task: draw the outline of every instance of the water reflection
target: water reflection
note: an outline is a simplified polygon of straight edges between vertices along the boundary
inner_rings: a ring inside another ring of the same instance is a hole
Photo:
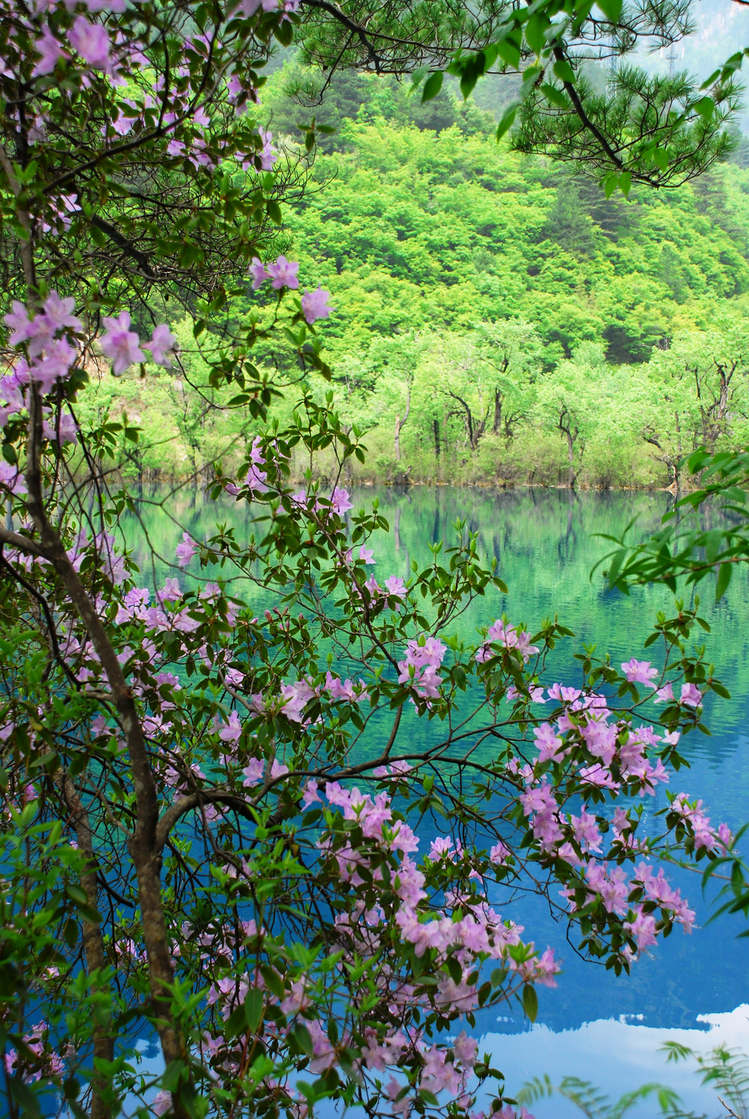
[[[634,516],[642,534],[656,528],[669,498],[662,494],[569,494],[563,491],[493,491],[426,488],[354,491],[355,506],[377,500],[393,531],[374,541],[379,582],[391,575],[407,576],[412,559],[423,565],[430,559],[429,545],[449,536],[458,517],[477,533],[484,557],[495,557],[510,593],[476,601],[456,625],[467,641],[504,611],[532,629],[554,614],[577,635],[555,652],[551,665],[560,678],[573,682],[579,674],[573,656],[582,642],[595,644],[618,662],[640,655],[657,610],[672,608],[673,598],[664,588],[641,588],[629,596],[604,594],[600,580],[589,581],[590,571],[607,546],[595,533],[619,533]],[[632,976],[617,978],[604,969],[581,961],[567,942],[565,926],[553,921],[546,906],[537,900],[522,900],[522,913],[512,913],[540,943],[551,943],[565,962],[557,990],[541,992],[539,1026],[529,1033],[521,1018],[498,1021],[495,1013],[480,1016],[476,1029],[503,1053],[499,1067],[512,1068],[512,1083],[518,1084],[520,1067],[553,1073],[554,1061],[566,1072],[578,1060],[581,1075],[605,1067],[606,1089],[618,1083],[618,1068],[630,1089],[647,1078],[666,1079],[662,1060],[652,1056],[658,1039],[679,1029],[699,1032],[721,1015],[749,1051],[745,1011],[731,1011],[749,1000],[748,940],[736,940],[740,919],[705,925],[710,907],[701,899],[699,877],[685,872],[674,875],[696,909],[701,927],[688,937],[679,930],[635,966]],[[735,829],[749,818],[749,599],[746,570],[733,579],[727,600],[715,607],[710,584],[705,583],[703,612],[713,631],[705,640],[718,673],[732,693],[732,701],[711,701],[705,713],[713,737],[689,736],[684,749],[691,768],[678,775],[678,788],[705,799],[714,821],[723,820]],[[197,537],[208,536],[219,519],[236,528],[238,540],[246,539],[252,527],[247,509],[227,499],[218,510],[197,491],[182,491],[169,502],[170,514]],[[163,512],[144,503],[141,514],[150,539],[164,559],[172,558],[181,531]],[[145,538],[133,521],[122,523],[125,535],[145,561]],[[165,564],[157,560],[153,577],[163,579]],[[663,806],[662,792],[650,808]],[[601,1048],[612,1054],[602,1065]],[[678,1081],[690,1080],[683,1071],[675,1074]],[[563,1115],[556,1102],[555,1110],[538,1113]]]

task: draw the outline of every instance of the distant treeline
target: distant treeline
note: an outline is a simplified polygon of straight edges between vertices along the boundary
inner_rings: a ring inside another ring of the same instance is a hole
[[[473,102],[459,103],[449,90],[423,108],[394,82],[355,76],[328,89],[318,116],[338,129],[319,154],[302,203],[287,209],[278,249],[300,261],[300,275],[331,290],[335,314],[323,328],[337,406],[347,422],[362,429],[370,453],[359,479],[624,487],[670,485],[680,459],[698,444],[712,448],[749,443],[749,330],[745,326],[749,280],[749,171],[735,161],[676,191],[658,194],[643,188],[607,201],[597,184],[571,177],[564,167],[514,153],[492,140],[493,113]],[[84,418],[100,423],[107,410],[126,410],[145,429],[140,445],[129,448],[124,470],[149,478],[184,476],[211,460],[231,461],[254,427],[246,416],[220,410],[229,394],[210,389],[188,320],[179,325],[186,376],[155,372],[102,383],[86,400]],[[314,111],[289,98],[305,96],[306,73],[293,61],[272,76],[263,104],[277,143],[292,143],[296,124],[307,122]],[[259,294],[236,300],[232,311],[238,318],[267,297]],[[320,461],[316,468],[329,473],[335,464]],[[281,377],[294,378],[281,360]]]

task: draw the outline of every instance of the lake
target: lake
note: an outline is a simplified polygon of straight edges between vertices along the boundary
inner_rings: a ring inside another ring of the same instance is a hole
[[[514,1091],[531,1077],[548,1073],[556,1083],[566,1073],[592,1080],[613,1096],[653,1079],[675,1086],[691,1108],[720,1112],[713,1093],[703,1089],[685,1065],[667,1066],[657,1047],[668,1038],[706,1050],[720,1041],[749,1050],[749,940],[736,940],[742,921],[723,918],[706,926],[711,904],[701,897],[699,876],[686,873],[674,876],[697,911],[699,927],[688,937],[680,929],[634,966],[631,977],[620,977],[579,959],[566,939],[565,925],[555,923],[542,903],[523,900],[511,914],[540,945],[552,944],[565,967],[555,990],[540,990],[538,1021],[530,1028],[520,1013],[483,1012],[475,1031]],[[669,500],[666,494],[570,494],[566,491],[503,491],[417,487],[407,490],[360,488],[351,495],[356,508],[377,498],[392,530],[373,541],[380,584],[390,575],[407,577],[411,560],[427,564],[430,544],[450,536],[452,523],[459,517],[478,533],[483,556],[495,556],[509,593],[475,601],[457,625],[468,641],[503,612],[533,631],[545,617],[555,615],[577,635],[555,650],[553,664],[559,679],[572,683],[580,677],[573,655],[583,642],[594,643],[617,664],[633,656],[645,658],[642,647],[658,609],[672,607],[674,597],[664,588],[638,588],[630,596],[604,593],[600,578],[590,581],[590,571],[607,546],[595,533],[617,533],[636,515],[639,532],[656,528]],[[727,599],[715,606],[712,580],[703,583],[703,614],[713,630],[705,639],[710,657],[733,699],[708,701],[705,717],[713,736],[691,735],[682,741],[691,768],[678,773],[672,787],[703,798],[715,823],[725,820],[734,830],[749,819],[749,573],[743,570],[732,582]],[[161,580],[184,527],[198,538],[210,535],[217,520],[233,524],[240,540],[250,532],[250,511],[227,498],[218,509],[195,490],[177,492],[168,502],[169,515],[145,502],[141,508],[143,528],[124,521],[122,529],[143,565],[146,561],[145,532],[161,557],[145,575]],[[532,1107],[539,1119],[581,1114],[557,1098]],[[656,1105],[642,1104],[634,1115],[658,1114]],[[653,807],[666,803],[661,791]]]

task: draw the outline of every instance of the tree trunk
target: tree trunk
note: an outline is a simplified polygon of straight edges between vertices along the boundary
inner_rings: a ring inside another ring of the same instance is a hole
[[[570,490],[574,489],[575,481],[574,458],[574,440],[569,427],[566,431],[568,454],[568,485]]]
[[[433,421],[433,429],[435,449],[435,456],[438,461],[440,457],[440,436],[439,421],[435,418]]]
[[[83,804],[72,780],[68,775],[58,774],[57,780],[70,816],[70,822],[75,832],[79,848],[86,857],[87,865],[81,877],[81,885],[86,895],[88,905],[94,910],[98,910],[97,864],[88,812]],[[82,934],[87,971],[92,980],[92,993],[106,993],[107,989],[95,975],[103,973],[107,965],[103,938],[99,923],[82,919]],[[105,1000],[94,1007],[93,1037],[94,1041],[93,1053],[95,1061],[112,1062],[114,1058],[114,1038],[112,1032],[111,1008]],[[92,1080],[92,1095],[90,1119],[109,1119],[112,1113],[111,1106],[104,1100],[109,1079],[95,1070]]]
[[[401,462],[400,432],[409,417],[410,409],[411,384],[409,380],[406,390],[406,406],[402,421],[399,414],[396,414],[394,434],[394,448],[396,461]]]
[[[493,430],[493,434],[497,435],[500,433],[501,425],[502,413],[503,395],[501,389],[495,389]]]

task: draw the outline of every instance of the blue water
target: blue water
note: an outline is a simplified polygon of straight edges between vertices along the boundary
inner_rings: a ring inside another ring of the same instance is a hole
[[[539,945],[552,944],[565,967],[556,989],[540,991],[538,1023],[532,1030],[519,1012],[493,1010],[478,1015],[476,1030],[515,1090],[530,1076],[575,1072],[616,1093],[656,1078],[677,1087],[692,1107],[706,1106],[714,1097],[699,1090],[693,1073],[666,1067],[656,1048],[667,1037],[706,1047],[722,1040],[749,1047],[749,939],[735,939],[744,926],[739,918],[708,923],[712,898],[702,898],[699,876],[683,871],[673,875],[697,911],[699,927],[688,937],[680,929],[634,966],[631,976],[616,977],[600,966],[580,960],[566,937],[566,925],[553,919],[545,902],[525,898],[513,904],[511,915]],[[668,503],[668,495],[582,494],[578,498],[563,491],[494,491],[419,487],[407,491],[362,489],[353,491],[355,507],[377,499],[392,529],[373,541],[380,584],[390,575],[408,576],[411,561],[429,562],[428,545],[450,536],[452,523],[460,516],[478,535],[483,556],[495,556],[509,593],[475,601],[456,627],[468,639],[503,612],[533,630],[548,616],[555,616],[576,633],[554,653],[553,668],[559,679],[572,683],[580,678],[574,655],[583,643],[595,643],[617,663],[643,654],[642,646],[658,609],[672,609],[674,597],[664,588],[639,588],[629,596],[607,594],[589,572],[607,546],[594,534],[619,532],[636,515],[638,532],[655,528]],[[725,820],[734,830],[749,819],[749,579],[743,571],[732,582],[727,599],[715,607],[711,582],[704,584],[702,612],[713,630],[705,639],[709,656],[733,698],[709,702],[705,717],[713,736],[691,735],[682,742],[690,767],[674,777],[671,788],[703,797],[714,823]],[[227,500],[219,512],[193,490],[170,499],[169,512],[197,537],[210,534],[217,519],[235,524],[239,540],[250,530],[248,509]],[[169,560],[181,532],[158,508],[146,505],[141,508],[150,538]],[[574,1114],[556,1100],[533,1108],[539,1117]],[[140,531],[131,522],[124,530],[143,562],[147,556]],[[648,807],[661,807],[666,797],[662,792]],[[656,1113],[645,1104],[635,1115]],[[156,577],[164,573],[162,561],[156,562]]]

